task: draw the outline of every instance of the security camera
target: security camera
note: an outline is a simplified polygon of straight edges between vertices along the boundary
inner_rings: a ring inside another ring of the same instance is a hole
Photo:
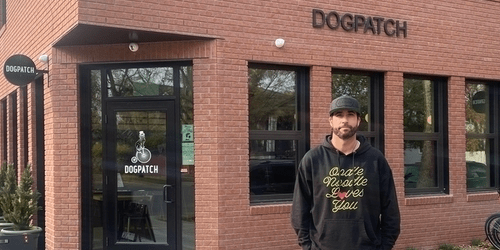
[[[130,43],[129,46],[130,51],[134,52],[138,51],[139,47],[140,46],[136,43]]]

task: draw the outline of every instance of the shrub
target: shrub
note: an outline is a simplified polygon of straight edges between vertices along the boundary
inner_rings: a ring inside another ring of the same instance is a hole
[[[33,178],[31,174],[31,166],[28,164],[22,174],[19,186],[16,182],[16,176],[14,168],[10,166],[7,172],[7,178],[1,195],[7,202],[1,201],[5,220],[14,224],[14,230],[25,230],[30,229],[32,216],[42,207],[38,207],[38,200],[40,196],[40,193],[33,189]],[[10,194],[12,187],[16,191]],[[7,201],[11,198],[11,202]]]
[[[1,195],[2,191],[5,181],[6,178],[7,164],[5,163],[0,166],[0,193]],[[3,216],[3,213],[2,206],[0,206],[0,216]],[[0,198],[0,203],[1,201],[1,196]]]
[[[14,168],[12,164],[3,163],[1,169],[3,181],[0,185],[0,208],[4,217],[5,221],[12,222],[8,220],[8,213],[13,210],[13,202],[16,188],[17,184],[16,177],[16,173]]]
[[[483,244],[482,240],[478,239],[472,239],[471,244],[473,246],[482,246]]]
[[[460,248],[452,245],[450,244],[441,244],[440,246],[439,244],[438,250],[460,250]]]

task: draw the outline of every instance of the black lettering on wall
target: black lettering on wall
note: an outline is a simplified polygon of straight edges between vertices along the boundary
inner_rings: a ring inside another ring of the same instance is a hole
[[[349,13],[341,14],[335,11],[331,11],[327,13],[319,9],[312,9],[312,24],[313,28],[325,28],[325,22],[327,27],[332,30],[336,30],[341,26],[344,31],[351,32],[357,32],[361,30],[365,33],[371,32],[374,35],[379,35],[383,33],[390,37],[402,37],[406,38],[408,34],[408,24],[406,21],[402,21],[389,18],[365,16],[363,15]]]
[[[324,26],[325,20],[325,14],[322,10],[314,9],[312,11],[313,22],[312,24],[314,28],[321,28]],[[318,17],[320,18],[320,22],[318,24]]]

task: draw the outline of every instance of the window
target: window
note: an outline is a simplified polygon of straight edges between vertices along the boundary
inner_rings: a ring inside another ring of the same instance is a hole
[[[0,0],[0,29],[6,22],[6,0]]]
[[[447,92],[445,79],[438,78],[411,76],[405,76],[404,83],[404,137],[405,189],[407,194],[418,193],[432,193],[447,192],[448,184],[445,176],[447,164],[447,117],[446,102]]]
[[[500,140],[498,132],[499,128],[499,93],[500,89],[497,84],[482,82],[469,81],[466,86],[465,96],[466,102],[466,133],[467,137],[466,142],[466,163],[467,189],[470,191],[478,191],[498,187],[498,160],[499,144]]]
[[[1,130],[2,136],[2,140],[1,144],[2,148],[2,154],[1,163],[7,163],[8,159],[8,144],[7,133],[8,135],[7,128],[7,101],[5,97],[0,103],[1,103],[1,120],[2,126]]]
[[[18,140],[17,142],[18,134],[18,112],[17,107],[18,103],[17,96],[17,91],[14,91],[10,96],[10,125],[9,123],[10,128],[8,129],[9,133],[12,133],[11,141],[8,143],[12,143],[12,145],[7,145],[9,146],[9,150],[12,150],[12,158],[9,158],[10,163],[14,164],[15,169],[17,174],[18,164]]]
[[[358,131],[368,139],[372,145],[383,152],[384,145],[383,124],[383,73],[334,70],[332,73],[332,100],[343,95],[349,95],[357,99],[361,106],[361,123]]]
[[[291,200],[294,187],[296,169],[299,161],[309,148],[309,128],[308,109],[309,101],[308,97],[309,77],[307,69],[294,67],[276,66],[257,64],[250,64],[248,73],[249,101],[250,159],[250,194],[251,202],[284,201]]]

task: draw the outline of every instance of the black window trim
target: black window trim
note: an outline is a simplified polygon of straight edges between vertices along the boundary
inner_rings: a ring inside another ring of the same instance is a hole
[[[0,28],[4,25],[6,24],[6,0],[1,0],[1,5],[2,5],[0,10],[1,12]]]
[[[365,76],[370,76],[370,104],[372,108],[372,114],[369,114],[370,124],[370,131],[358,131],[358,133],[368,138],[373,138],[373,146],[380,150],[383,154],[385,151],[384,120],[384,82],[385,78],[384,76],[384,72],[374,71],[355,70],[351,69],[333,68],[332,70],[332,74],[349,74]]]
[[[489,94],[489,109],[492,113],[489,126],[490,128],[490,133],[485,134],[473,133],[466,133],[466,139],[484,139],[493,141],[493,145],[490,149],[490,181],[494,184],[484,188],[467,188],[467,192],[471,193],[484,192],[490,192],[495,190],[500,192],[500,155],[498,151],[500,147],[500,82],[496,81],[477,79],[471,79],[467,78],[465,81],[465,85],[472,84],[483,84],[488,86]]]
[[[449,162],[448,129],[448,88],[449,80],[447,77],[427,75],[404,74],[403,79],[411,79],[432,80],[434,84],[434,110],[435,122],[436,124],[434,133],[404,132],[404,141],[411,140],[431,140],[436,142],[436,164],[438,168],[437,171],[437,187],[423,188],[405,188],[405,193],[407,196],[429,194],[449,194]]]
[[[13,164],[16,171],[16,176],[19,168],[18,163],[18,140],[17,142],[18,136],[18,100],[17,93],[18,95],[18,90],[14,90],[9,96],[10,96],[10,109],[9,111],[11,115],[10,116],[10,130],[12,134],[12,159],[10,159],[11,163]]]
[[[78,67],[79,81],[78,83],[80,103],[80,119],[82,122],[80,132],[80,138],[81,156],[80,163],[82,167],[80,172],[81,178],[81,215],[80,217],[82,222],[80,228],[82,232],[82,249],[90,249],[93,243],[92,222],[90,221],[92,208],[92,173],[88,168],[91,164],[91,109],[91,98],[90,75],[92,70],[97,70],[101,72],[101,82],[106,81],[106,71],[113,69],[132,68],[163,67],[170,67],[179,68],[185,66],[193,66],[192,60],[180,60],[178,61],[146,61],[139,63],[122,63],[118,62],[108,63],[98,63],[80,64]],[[121,97],[109,97],[105,94],[107,90],[107,84],[101,84],[102,105],[101,110],[105,110],[108,102],[127,100],[163,100],[167,98],[171,98],[171,96],[165,96],[129,97],[125,98]],[[180,108],[179,88],[174,85],[174,91],[176,106]],[[179,112],[177,113],[176,121],[180,121]],[[176,210],[181,211],[180,206]],[[179,77],[178,74],[173,77]]]
[[[296,131],[273,131],[249,130],[249,142],[253,140],[292,140],[297,142],[296,169],[303,156],[310,148],[310,125],[309,88],[310,84],[309,79],[309,68],[302,66],[295,66],[263,63],[249,62],[247,71],[251,69],[278,70],[287,70],[296,72],[297,82],[296,90],[297,114],[298,127]],[[259,205],[273,203],[289,202],[292,201],[293,193],[287,194],[261,195],[250,195],[250,205]]]
[[[7,135],[8,133],[7,129],[8,123],[7,112],[7,98],[5,98],[1,100],[1,108],[2,126],[2,130],[1,132],[3,136],[2,139],[2,153],[3,157],[2,158],[2,163],[7,163],[8,159],[8,140]]]

